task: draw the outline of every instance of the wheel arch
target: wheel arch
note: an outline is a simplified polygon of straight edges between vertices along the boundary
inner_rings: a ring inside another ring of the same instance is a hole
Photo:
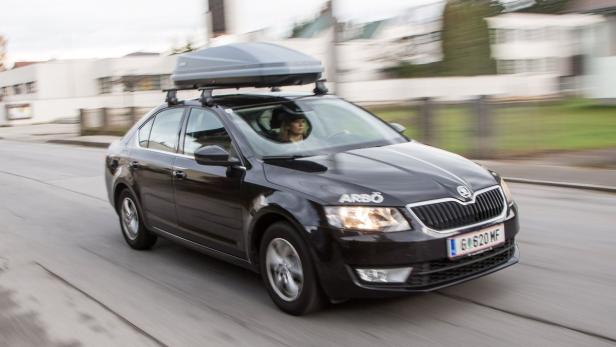
[[[256,269],[258,269],[259,259],[259,247],[263,236],[268,227],[278,222],[285,222],[291,225],[297,230],[299,235],[304,241],[308,243],[308,239],[305,232],[302,232],[304,229],[297,219],[290,213],[279,206],[269,206],[259,212],[255,217],[250,230],[249,245],[248,249],[250,262],[254,264]]]
[[[141,201],[139,201],[139,197],[131,186],[131,185],[126,182],[122,180],[118,180],[115,184],[114,186],[113,193],[113,206],[116,211],[118,211],[118,200],[120,195],[122,191],[126,189],[127,190],[137,199],[138,207],[141,208]]]

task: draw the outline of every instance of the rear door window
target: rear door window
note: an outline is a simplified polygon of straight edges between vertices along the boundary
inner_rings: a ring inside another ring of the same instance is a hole
[[[148,144],[148,148],[168,152],[175,152],[177,151],[181,122],[184,108],[173,108],[161,112],[156,115],[150,134]]]
[[[142,147],[147,148],[148,146],[148,142],[152,125],[154,121],[154,117],[153,117],[149,120],[139,129],[138,136],[139,145]]]

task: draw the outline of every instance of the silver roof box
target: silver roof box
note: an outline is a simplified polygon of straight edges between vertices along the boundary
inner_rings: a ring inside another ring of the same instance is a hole
[[[323,69],[320,61],[303,53],[274,44],[262,43],[238,43],[208,48],[184,54],[178,57],[176,68],[171,77],[178,88],[228,88],[251,87],[272,87],[290,85],[301,85],[316,82],[321,76]]]

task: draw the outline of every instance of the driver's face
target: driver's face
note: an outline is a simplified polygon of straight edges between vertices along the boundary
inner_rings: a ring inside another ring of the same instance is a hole
[[[291,122],[289,128],[290,132],[294,135],[298,135],[303,134],[305,125],[305,120],[303,119],[296,119]]]

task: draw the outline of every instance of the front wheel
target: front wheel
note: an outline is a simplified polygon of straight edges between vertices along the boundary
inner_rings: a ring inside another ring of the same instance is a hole
[[[145,227],[138,203],[134,196],[127,190],[123,190],[118,198],[118,214],[123,235],[125,240],[131,248],[139,250],[151,249],[157,240],[157,236]]]
[[[267,229],[262,239],[259,251],[261,275],[270,296],[276,305],[283,311],[293,315],[301,315],[318,310],[324,301],[310,256],[308,248],[292,226],[287,223],[281,222],[274,224]]]

